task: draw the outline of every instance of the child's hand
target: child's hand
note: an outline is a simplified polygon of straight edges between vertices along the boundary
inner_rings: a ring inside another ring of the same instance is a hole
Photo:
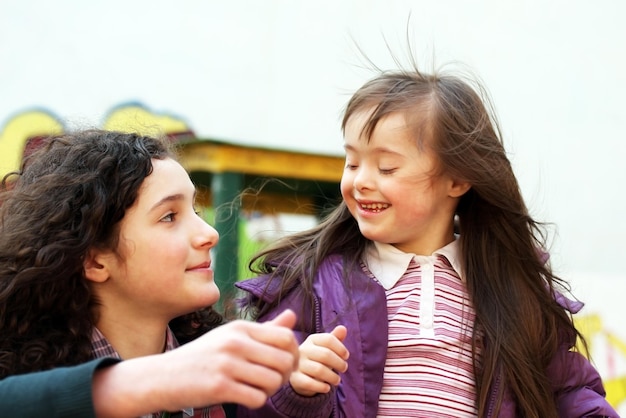
[[[343,342],[347,334],[346,327],[339,325],[330,333],[311,334],[300,346],[300,356],[298,369],[292,373],[289,381],[294,390],[302,396],[312,396],[318,393],[326,393],[331,390],[331,385],[338,385],[340,381],[339,373],[348,370],[347,360],[350,355]]]

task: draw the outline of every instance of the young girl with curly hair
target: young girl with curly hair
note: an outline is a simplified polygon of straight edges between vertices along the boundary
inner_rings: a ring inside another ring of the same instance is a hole
[[[175,159],[168,141],[141,135],[97,130],[86,130],[50,139],[24,162],[21,172],[4,179],[0,213],[0,377],[84,363],[98,357],[133,359],[172,350],[181,343],[194,339],[222,323],[222,318],[210,308],[219,298],[219,291],[213,279],[210,251],[218,242],[218,233],[199,216],[194,207],[196,190],[186,171]],[[292,372],[293,364],[276,364],[281,360],[297,358],[295,339],[291,356],[290,341],[275,328],[253,329],[244,320],[224,327],[213,339],[232,332],[229,352],[217,341],[211,346],[205,338],[206,356],[216,355],[213,360],[222,371],[205,379],[220,378],[214,392],[222,391],[243,402],[273,393],[280,384],[282,374]],[[188,405],[196,408],[183,409],[184,416],[224,417],[222,406]],[[207,386],[207,398],[219,398]],[[167,416],[166,412],[155,412],[152,416]]]

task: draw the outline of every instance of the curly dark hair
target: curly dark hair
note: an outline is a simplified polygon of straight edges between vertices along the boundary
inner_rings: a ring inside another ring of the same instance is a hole
[[[98,303],[84,278],[83,261],[88,249],[95,247],[114,250],[117,246],[120,222],[137,198],[139,189],[145,179],[152,171],[152,159],[175,158],[175,153],[167,140],[131,133],[97,130],[86,130],[48,139],[41,147],[24,161],[19,172],[8,174],[2,181],[0,216],[0,378],[10,375],[81,363],[92,358],[91,335],[96,319],[95,308]],[[222,322],[209,307],[202,311],[172,320],[172,329],[185,343]]]

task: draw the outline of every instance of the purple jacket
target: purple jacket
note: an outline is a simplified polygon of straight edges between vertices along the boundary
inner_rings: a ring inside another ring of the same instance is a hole
[[[299,342],[303,342],[309,334],[329,332],[338,324],[346,325],[348,335],[344,343],[350,354],[347,371],[341,375],[341,383],[328,394],[321,394],[311,397],[303,397],[294,392],[288,384],[282,387],[262,408],[254,410],[239,407],[237,417],[262,417],[315,418],[322,417],[345,418],[376,417],[386,355],[388,330],[386,297],[384,289],[365,275],[362,271],[352,271],[348,278],[348,287],[344,286],[342,274],[342,259],[338,256],[331,256],[322,265],[314,281],[315,303],[315,329],[295,330]],[[552,381],[560,417],[619,417],[604,398],[605,394],[599,374],[582,355],[568,350],[576,341],[567,342],[549,365],[548,372]],[[267,277],[263,276],[237,283],[237,287],[249,293],[253,299],[263,297],[267,302],[278,298],[278,283],[274,284],[264,293],[267,283]],[[297,292],[291,291],[284,295],[277,309],[261,318],[261,322],[269,320],[289,307],[297,313],[301,312],[303,304]],[[515,404],[507,389],[496,380],[492,385],[491,398],[494,403],[498,391],[505,391],[505,399],[499,417],[515,417]],[[583,304],[572,303],[564,298],[560,303],[575,314]]]

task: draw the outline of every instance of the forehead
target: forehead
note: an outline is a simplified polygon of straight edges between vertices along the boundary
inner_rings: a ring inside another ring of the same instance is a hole
[[[428,106],[418,105],[408,109],[402,109],[394,111],[382,112],[374,105],[354,112],[346,121],[344,136],[347,141],[362,140],[368,142],[383,132],[387,134],[394,134],[410,140],[422,150],[426,142],[430,142],[433,137],[433,133],[430,121],[431,117]]]
[[[147,203],[155,199],[159,199],[163,196],[178,194],[194,194],[195,188],[186,171],[178,162],[170,158],[164,159],[152,159],[153,170],[144,180],[139,191],[138,204]]]
[[[415,146],[416,142],[411,127],[407,122],[406,115],[401,112],[394,112],[387,115],[378,120],[373,130],[368,132],[367,127],[370,122],[371,113],[369,110],[356,113],[347,120],[345,131],[345,147],[348,149],[358,146],[365,146],[366,144],[379,146],[383,145],[388,146],[405,146],[410,145]]]

